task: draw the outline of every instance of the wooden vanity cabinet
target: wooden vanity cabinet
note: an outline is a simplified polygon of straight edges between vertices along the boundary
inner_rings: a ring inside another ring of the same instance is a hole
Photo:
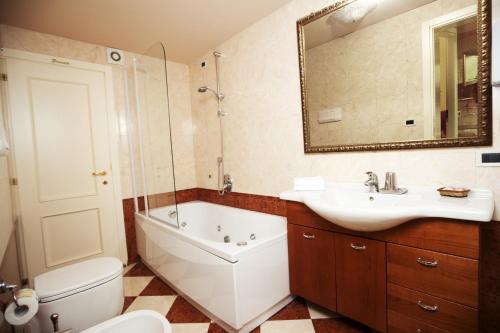
[[[386,264],[385,243],[380,241],[340,234],[335,234],[336,273],[337,281],[337,312],[364,324],[380,332],[386,332]]]
[[[333,233],[326,231],[301,226],[292,224],[288,224],[289,264],[290,288],[292,293],[303,297],[317,304],[332,310],[336,311],[336,289],[335,266],[335,237]]]
[[[480,230],[479,224],[465,221],[431,218],[412,221],[385,231],[365,233],[344,229],[323,219],[301,203],[287,202],[290,283],[292,293],[366,325],[379,332],[398,333],[406,332],[439,333],[478,333],[479,264]]]

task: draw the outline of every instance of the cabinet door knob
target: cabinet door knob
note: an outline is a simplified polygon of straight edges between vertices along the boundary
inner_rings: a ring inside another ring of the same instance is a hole
[[[357,251],[362,251],[366,250],[366,245],[358,245],[351,243],[351,248]]]
[[[436,267],[438,266],[438,262],[435,260],[429,261],[425,260],[420,257],[415,261],[423,266],[428,267],[432,267],[430,268]]]
[[[307,239],[314,239],[315,237],[315,235],[313,234],[309,234],[303,233],[303,237]]]
[[[417,305],[421,308],[426,311],[433,312],[437,312],[438,310],[438,306],[436,305],[430,305],[426,304],[422,301],[419,300],[417,303]]]

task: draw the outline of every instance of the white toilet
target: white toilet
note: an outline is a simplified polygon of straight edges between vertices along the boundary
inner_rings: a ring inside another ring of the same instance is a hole
[[[39,310],[36,316],[28,325],[26,332],[39,333],[50,333],[54,332],[50,316],[56,312],[59,316],[59,328],[60,332],[71,328],[73,333],[77,333],[120,314],[122,310],[124,300],[123,289],[122,262],[115,258],[106,257],[89,260],[51,271],[34,278],[34,288],[40,298]]]

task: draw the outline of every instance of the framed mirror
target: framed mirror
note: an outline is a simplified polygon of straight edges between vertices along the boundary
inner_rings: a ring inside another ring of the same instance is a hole
[[[304,149],[306,153],[477,146],[492,145],[492,119],[490,72],[491,37],[490,18],[490,0],[343,0],[297,21],[303,121]]]

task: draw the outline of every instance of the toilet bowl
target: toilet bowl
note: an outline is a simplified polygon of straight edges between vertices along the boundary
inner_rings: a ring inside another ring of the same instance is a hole
[[[39,333],[50,333],[54,331],[50,316],[56,312],[59,316],[59,331],[70,329],[74,332],[80,332],[86,329],[120,314],[122,310],[124,299],[123,290],[122,263],[118,259],[106,257],[94,259],[71,265],[42,274],[34,278],[34,288],[40,298],[39,311],[33,320],[28,325],[28,329],[24,332]]]

